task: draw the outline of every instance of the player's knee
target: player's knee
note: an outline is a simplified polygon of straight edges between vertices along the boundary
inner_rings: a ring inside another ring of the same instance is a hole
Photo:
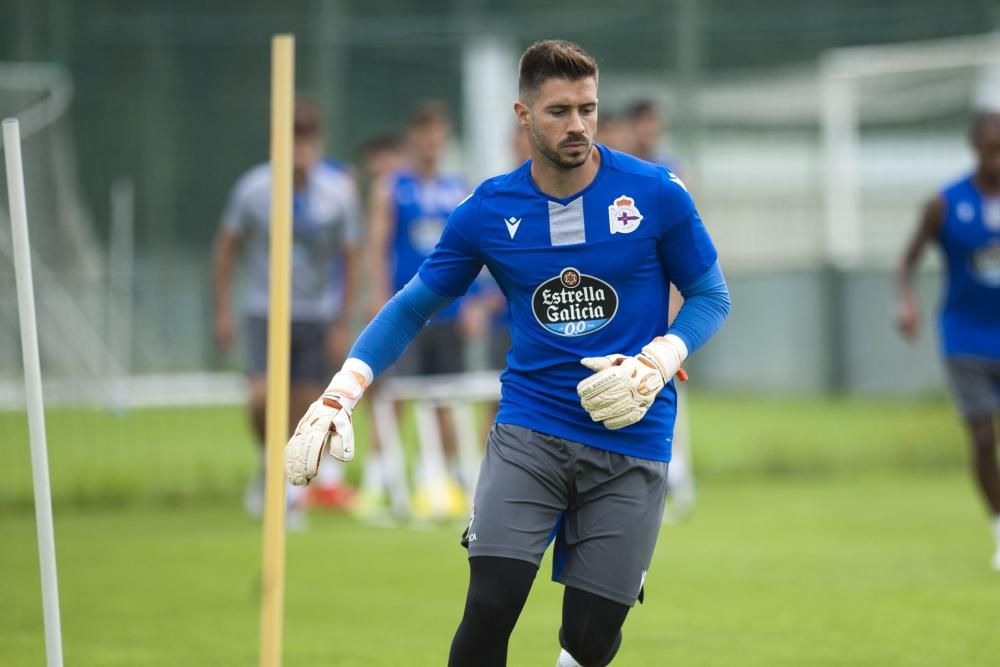
[[[472,590],[468,596],[466,606],[466,618],[478,625],[491,628],[503,628],[508,626],[512,627],[516,620],[517,610],[508,598],[493,592]]]
[[[593,627],[583,628],[568,628],[564,626],[560,631],[560,642],[563,648],[572,655],[574,659],[584,667],[603,667],[611,662],[621,645],[622,637],[621,630],[617,628],[597,628]]]
[[[267,391],[267,384],[265,378],[257,376],[252,378],[249,385],[249,398],[248,400],[251,410],[261,409],[266,405]]]
[[[564,595],[563,612],[563,622],[559,635],[560,644],[579,663],[585,667],[602,667],[610,663],[621,645],[622,637],[620,630],[629,611],[629,607],[618,602],[572,587],[567,587]]]
[[[472,558],[470,562],[472,573],[466,604],[465,620],[474,624],[508,632],[512,630],[529,591],[535,572],[534,565],[526,562],[500,558]]]
[[[984,455],[993,456],[996,446],[994,429],[991,415],[986,419],[975,419],[970,422],[970,427],[971,443],[975,454],[982,456]]]

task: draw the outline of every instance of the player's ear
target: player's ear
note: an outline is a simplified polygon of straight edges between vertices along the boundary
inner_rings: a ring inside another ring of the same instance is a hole
[[[514,102],[514,109],[518,124],[524,129],[528,129],[530,125],[530,110],[528,106],[519,100]]]

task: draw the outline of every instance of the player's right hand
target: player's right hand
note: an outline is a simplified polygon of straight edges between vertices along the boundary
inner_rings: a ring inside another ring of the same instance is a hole
[[[216,342],[219,347],[224,350],[228,350],[232,345],[235,339],[235,328],[232,315],[228,309],[222,308],[217,311],[215,315],[214,330]]]
[[[920,321],[919,308],[915,299],[911,297],[904,297],[899,302],[897,310],[896,319],[897,327],[904,338],[909,341],[913,342],[919,337]]]
[[[357,372],[345,369],[338,372],[323,395],[309,407],[285,447],[286,475],[290,483],[299,486],[307,485],[317,473],[324,450],[328,451],[331,456],[345,462],[352,460],[355,453],[354,435],[351,414],[365,388],[366,378]]]

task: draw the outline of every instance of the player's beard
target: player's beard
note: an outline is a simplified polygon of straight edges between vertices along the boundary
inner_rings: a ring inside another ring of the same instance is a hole
[[[576,157],[562,156],[560,152],[547,144],[543,136],[536,131],[535,127],[531,124],[529,134],[532,142],[537,150],[556,167],[568,171],[579,167],[585,164],[593,148],[593,142],[584,135],[574,135],[560,142],[560,146],[570,143],[587,143],[586,148]]]

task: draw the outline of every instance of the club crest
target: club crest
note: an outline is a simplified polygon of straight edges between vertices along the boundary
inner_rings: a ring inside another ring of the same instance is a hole
[[[619,233],[630,233],[637,229],[643,218],[643,217],[635,205],[634,199],[626,195],[622,195],[614,200],[613,204],[608,207],[609,213],[610,230],[612,234]]]

